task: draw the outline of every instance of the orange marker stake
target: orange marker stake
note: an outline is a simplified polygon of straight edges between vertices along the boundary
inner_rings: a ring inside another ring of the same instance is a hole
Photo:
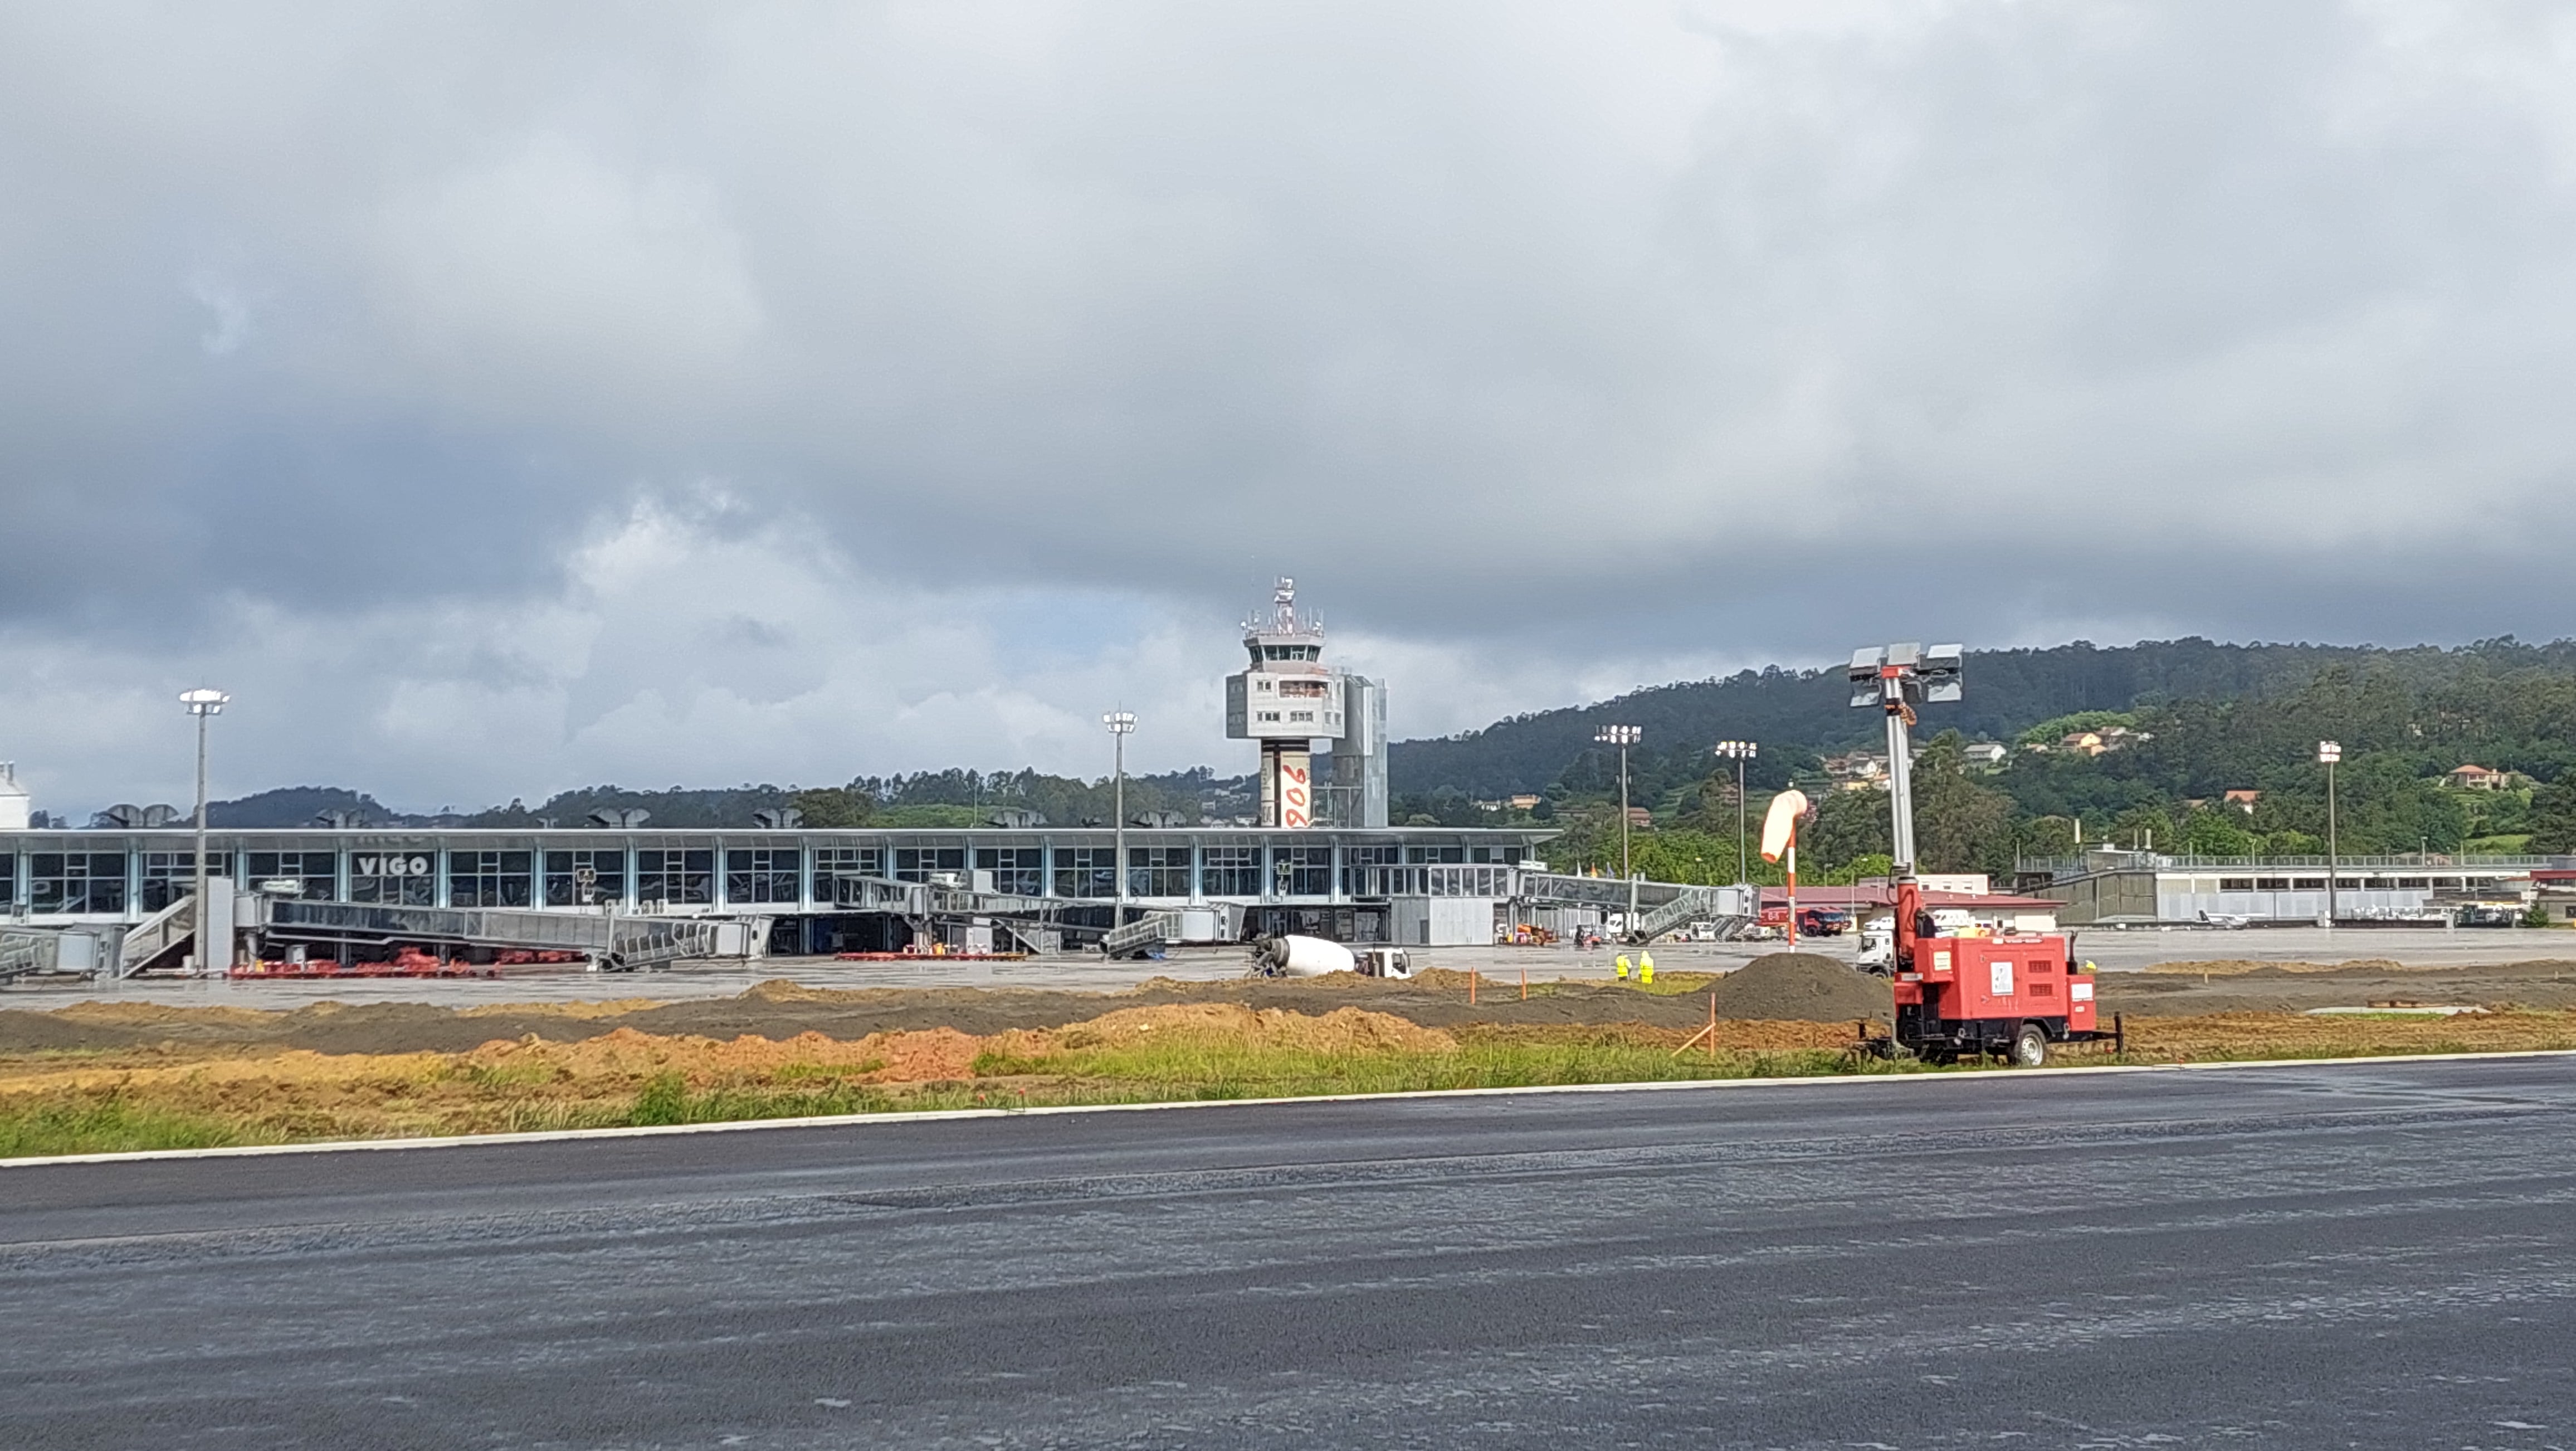
[[[1471,969],[1470,976],[1470,1000],[1471,1006],[1477,1003],[1477,992],[1479,975],[1477,970]]]
[[[1526,1002],[1528,998],[1528,982],[1526,966],[1521,969],[1521,999]]]

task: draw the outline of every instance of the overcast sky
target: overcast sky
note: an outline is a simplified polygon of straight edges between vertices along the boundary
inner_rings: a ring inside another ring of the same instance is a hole
[[[1391,676],[1398,735],[1437,734],[1645,684],[1919,635],[1989,646],[2172,635],[2397,643],[2576,632],[2576,13],[2555,5],[2147,3],[1173,4],[151,6],[0,2],[0,752],[52,809],[186,797],[190,744],[174,694],[203,680],[238,696],[219,726],[217,791],[347,783],[414,810],[581,786],[804,782],[953,764],[1105,771],[1104,708],[1143,715],[1131,761],[1249,768],[1218,711],[1237,624],[1289,572],[1344,660]]]

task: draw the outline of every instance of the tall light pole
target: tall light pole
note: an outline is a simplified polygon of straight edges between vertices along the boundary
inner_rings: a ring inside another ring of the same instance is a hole
[[[207,905],[209,881],[207,840],[208,824],[208,721],[230,701],[227,693],[203,687],[183,692],[178,699],[197,724],[194,828],[192,934],[195,940],[198,972],[220,971],[230,963],[217,964],[205,930],[211,915]],[[228,960],[230,943],[222,944]]]
[[[2330,929],[2339,915],[2339,855],[2337,841],[2337,820],[2335,782],[2335,765],[2340,761],[2341,749],[2339,742],[2321,739],[2317,748],[2317,760],[2325,766],[2328,796],[2329,898],[2326,924]]]
[[[1724,739],[1715,745],[1714,754],[1720,758],[1731,758],[1736,762],[1738,771],[1739,861],[1739,885],[1749,884],[1749,864],[1746,847],[1746,763],[1758,754],[1757,742]]]
[[[1137,718],[1133,713],[1121,710],[1103,714],[1103,723],[1113,735],[1115,746],[1115,762],[1113,792],[1114,831],[1113,868],[1115,883],[1115,906],[1113,912],[1113,926],[1122,925],[1123,910],[1127,897],[1126,849],[1124,842],[1125,817],[1123,807],[1123,745],[1125,736],[1136,730]]]
[[[1635,880],[1631,867],[1629,805],[1629,749],[1641,738],[1642,730],[1638,726],[1613,724],[1602,727],[1596,734],[1596,742],[1617,745],[1620,757],[1620,828],[1622,875],[1630,883],[1631,899],[1628,920],[1633,927],[1636,913],[1636,893]]]

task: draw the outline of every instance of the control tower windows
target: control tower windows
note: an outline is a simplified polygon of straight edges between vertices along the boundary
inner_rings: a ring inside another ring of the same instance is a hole
[[[1331,894],[1332,848],[1323,847],[1276,847],[1272,849],[1272,881],[1279,893],[1294,896],[1323,896]]]
[[[1260,847],[1227,845],[1204,848],[1201,879],[1203,893],[1212,896],[1248,897],[1261,895]]]
[[[710,850],[643,849],[637,852],[637,901],[675,905],[707,905],[713,902],[714,851]]]
[[[1055,853],[1055,895],[1063,897],[1107,898],[1116,896],[1115,855],[1112,847],[1084,847],[1080,848],[1058,848]]]
[[[548,906],[578,906],[625,900],[626,852],[619,850],[553,850],[545,853],[545,901]],[[586,901],[578,874],[585,867],[593,876]]]
[[[795,905],[799,900],[800,850],[795,848],[758,848],[727,851],[726,903]]]
[[[524,851],[452,851],[449,856],[449,905],[458,908],[480,907],[485,908],[526,907],[532,904],[533,852]]]
[[[1151,897],[1187,897],[1191,891],[1192,849],[1186,846],[1132,847],[1129,853],[1129,891],[1131,895]]]
[[[247,869],[245,885],[255,889],[265,882],[291,881],[297,884],[297,899],[311,901],[332,901],[337,897],[337,855],[333,851],[315,852],[251,852],[246,854]]]
[[[140,904],[146,912],[157,912],[194,891],[194,852],[149,852],[144,854]],[[209,852],[208,871],[210,877],[230,876],[231,854],[227,852]]]
[[[357,903],[414,906],[436,905],[435,853],[426,849],[410,851],[362,851],[351,854],[350,900]]]
[[[120,853],[35,853],[29,857],[29,910],[34,913],[121,913],[127,905],[127,857]]]
[[[1044,875],[1041,849],[1037,847],[1012,847],[1008,848],[978,848],[975,853],[976,869],[991,872],[992,889],[997,893],[1027,896],[1043,895]]]

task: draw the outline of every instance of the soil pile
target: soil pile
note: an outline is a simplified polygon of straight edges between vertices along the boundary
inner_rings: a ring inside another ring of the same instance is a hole
[[[1325,1053],[1450,1052],[1459,1046],[1453,1035],[1389,1014],[1344,1007],[1319,1015],[1210,1003],[1121,1009],[1081,1024],[1045,1031],[1010,1030],[991,1039],[995,1049],[1015,1056],[1032,1057],[1056,1051],[1140,1045],[1148,1041],[1249,1048],[1285,1048]]]
[[[1711,990],[1719,1018],[1819,1022],[1848,1022],[1865,1018],[1892,1022],[1892,990],[1889,983],[1823,955],[1785,952],[1769,954],[1718,980]]]

